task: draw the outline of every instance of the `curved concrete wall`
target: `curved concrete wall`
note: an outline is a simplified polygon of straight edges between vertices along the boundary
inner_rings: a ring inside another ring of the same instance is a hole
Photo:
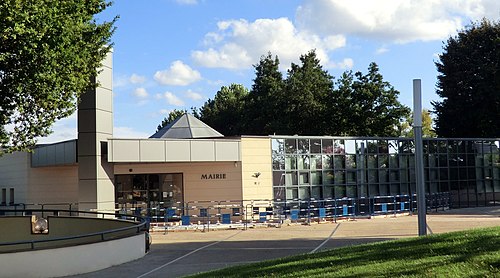
[[[131,261],[145,256],[145,234],[140,234],[135,236],[116,240],[107,241],[91,244],[68,247],[25,252],[9,253],[0,254],[0,277],[56,277],[86,273],[106,268]]]

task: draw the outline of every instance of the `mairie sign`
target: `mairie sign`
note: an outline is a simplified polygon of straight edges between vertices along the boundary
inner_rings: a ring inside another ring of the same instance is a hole
[[[221,173],[217,174],[202,174],[201,177],[202,180],[207,179],[217,180],[222,179],[226,179],[226,174],[224,173]]]

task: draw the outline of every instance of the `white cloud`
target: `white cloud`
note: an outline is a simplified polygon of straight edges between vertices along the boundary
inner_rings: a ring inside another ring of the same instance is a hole
[[[113,129],[113,137],[116,138],[147,138],[152,134],[148,134],[144,132],[134,130],[133,128],[127,127],[116,127],[116,125]]]
[[[149,95],[145,88],[139,87],[141,88],[136,88],[134,91],[134,96],[140,99],[144,99],[148,98]]]
[[[176,0],[177,3],[183,5],[194,5],[198,4],[198,1],[196,0]]]
[[[120,75],[118,75],[113,77],[113,87],[116,88],[124,87],[128,85],[129,83],[129,78],[125,77],[127,76]]]
[[[146,80],[147,79],[143,76],[138,75],[134,73],[134,74],[131,75],[129,79],[130,83],[135,84],[141,84],[145,82]]]
[[[167,115],[173,110],[165,109],[161,109],[159,112],[160,115]]]
[[[338,62],[331,62],[324,67],[328,68],[332,68],[341,69],[345,70],[352,69],[354,65],[354,63],[353,59],[349,58],[344,58],[342,61]]]
[[[170,92],[165,92],[164,94],[160,95],[161,98],[166,99],[169,104],[176,106],[182,106],[184,105],[184,101],[178,97],[174,94]],[[158,98],[158,95],[157,96]]]
[[[206,35],[205,40],[211,43],[211,47],[206,50],[199,50],[191,52],[191,57],[197,64],[205,67],[216,68],[241,69],[248,68],[258,61],[260,57],[270,51],[274,55],[278,55],[281,65],[289,66],[292,61],[296,61],[300,55],[305,54],[312,49],[316,49],[316,54],[323,64],[328,64],[328,52],[346,46],[346,40],[344,36],[340,34],[335,34],[322,37],[307,31],[297,30],[292,22],[287,18],[280,18],[276,19],[258,19],[253,22],[249,22],[243,19],[223,21],[218,22],[218,28],[217,32],[211,32]]]
[[[441,40],[453,34],[465,24],[471,20],[475,20],[485,17],[493,19],[498,18],[499,4],[498,0],[470,0],[452,1],[418,0],[397,1],[389,0],[353,0],[349,1],[339,0],[306,0],[296,11],[297,22],[300,27],[325,36],[329,35],[350,34],[393,42],[403,43],[417,41]]]
[[[379,48],[374,52],[378,55],[383,54],[389,51],[389,49],[385,47],[381,47]]]
[[[52,133],[46,137],[42,137],[38,138],[38,142],[36,143],[42,144],[46,144],[55,143],[68,140],[75,139],[77,138],[77,113],[75,113],[70,116],[66,118],[56,121],[52,127],[53,133]]]
[[[157,71],[154,76],[154,79],[158,82],[163,85],[168,85],[185,86],[200,80],[201,79],[201,75],[198,71],[194,70],[190,67],[179,60],[172,63],[169,69],[161,71]]]
[[[186,97],[193,100],[197,101],[198,100],[202,100],[203,98],[203,96],[199,93],[193,91],[189,89],[189,90],[185,92]]]

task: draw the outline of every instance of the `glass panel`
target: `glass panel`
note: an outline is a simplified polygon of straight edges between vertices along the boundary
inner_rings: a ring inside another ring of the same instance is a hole
[[[327,199],[333,199],[334,197],[334,187],[332,186],[325,186],[324,189],[324,198]]]
[[[379,170],[379,181],[382,183],[387,182],[389,181],[388,176],[388,170]]]
[[[346,186],[346,197],[351,198],[355,198],[357,197],[357,193],[356,186]]]
[[[282,139],[272,139],[272,150],[273,154],[283,154],[284,152],[284,140]]]
[[[388,142],[385,140],[378,140],[378,153],[388,153]]]
[[[322,169],[322,156],[320,155],[313,155],[310,157],[311,161],[310,168],[313,170],[318,170]]]
[[[378,170],[368,170],[368,179],[369,183],[378,183]]]
[[[300,173],[299,176],[299,184],[308,184],[310,183],[309,174],[310,173]]]
[[[306,169],[306,170],[310,169],[310,165],[309,156],[305,155],[302,155],[298,157],[298,168],[299,170],[303,170]]]
[[[406,155],[399,155],[399,162],[400,168],[408,168],[408,156]]]
[[[298,184],[298,180],[297,173],[295,172],[289,172],[285,174],[285,185],[288,186],[292,185],[296,185]]]
[[[347,171],[346,173],[347,179],[347,183],[356,183],[356,172],[354,171]]]
[[[285,182],[284,180],[285,174],[283,171],[274,171],[273,174],[273,186],[283,186]]]
[[[297,150],[296,139],[286,139],[285,142],[285,152],[289,154],[296,154],[297,152]]]
[[[415,151],[414,142],[411,140],[403,140],[399,142],[400,146],[399,154],[400,153],[414,153]]]
[[[369,140],[365,141],[367,142],[367,152],[369,153],[376,154],[378,149],[377,142],[376,140]]]
[[[390,168],[399,168],[398,157],[396,154],[390,154],[389,157],[389,162]]]
[[[314,154],[320,154],[322,149],[321,146],[321,139],[310,139],[310,152]]]
[[[309,139],[298,139],[298,153],[301,154],[308,154],[310,153],[309,148]]]
[[[322,183],[322,172],[318,171],[316,172],[311,172],[311,183],[315,185],[321,185]]]
[[[377,155],[368,155],[368,159],[367,164],[368,168],[377,168],[378,166],[377,159]]]
[[[345,140],[345,150],[347,154],[354,154],[356,153],[356,149],[355,140]]]
[[[272,156],[273,162],[273,170],[281,170],[285,169],[285,157],[282,155],[274,155]]]
[[[398,142],[397,140],[389,140],[388,143],[389,149],[389,153],[392,154],[397,154],[398,152],[399,147]]]
[[[345,167],[345,156],[341,155],[335,155],[334,158],[334,169],[344,169]]]
[[[436,155],[432,153],[428,155],[428,162],[429,167],[437,167],[438,165],[438,159],[437,155]]]
[[[337,154],[345,154],[346,152],[345,148],[346,148],[344,140],[334,140],[334,153]]]
[[[286,199],[290,200],[294,199],[298,199],[298,188],[294,187],[292,188],[286,188]]]
[[[274,194],[274,199],[277,200],[283,200],[285,197],[285,187],[275,187],[273,188]]]
[[[334,174],[335,172],[334,183],[337,184],[344,184],[345,182],[344,171],[335,171]]]
[[[334,176],[333,171],[325,171],[323,174],[323,184],[333,184],[334,182]]]
[[[297,168],[297,157],[295,156],[286,156],[285,161],[285,170],[296,170]]]
[[[406,170],[400,170],[400,178],[401,182],[409,182],[408,175],[408,170],[404,169]]]
[[[447,155],[445,154],[440,154],[438,157],[439,168],[440,167],[448,167],[448,162]]]
[[[345,156],[346,160],[346,168],[349,169],[355,169],[356,167],[356,156],[354,155],[347,155]]]
[[[299,187],[299,199],[304,200],[306,200],[310,198],[310,188],[308,187]]]
[[[345,185],[341,185],[339,186],[335,186],[335,198],[341,198],[346,197],[346,187]]]
[[[356,153],[358,154],[362,154],[363,152],[363,154],[367,152],[366,147],[367,149],[367,144],[365,140],[356,140]]]
[[[332,154],[334,153],[333,142],[331,139],[322,139],[322,152],[325,154]]]
[[[439,178],[441,181],[445,181],[448,180],[448,168],[440,168],[439,171]]]
[[[399,177],[399,170],[390,170],[389,174],[390,178],[390,182],[399,182],[400,178]]]
[[[313,198],[317,200],[319,200],[323,198],[322,189],[324,188],[321,186],[315,186],[311,187],[311,198]]]
[[[323,169],[333,169],[333,156],[331,155],[322,155],[323,161],[322,165]]]
[[[379,168],[388,168],[388,155],[379,155],[378,158],[378,164]]]

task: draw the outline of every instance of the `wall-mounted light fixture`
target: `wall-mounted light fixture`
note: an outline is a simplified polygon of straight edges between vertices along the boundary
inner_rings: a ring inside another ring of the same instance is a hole
[[[253,174],[252,177],[258,178],[261,174],[260,172],[257,172]]]

